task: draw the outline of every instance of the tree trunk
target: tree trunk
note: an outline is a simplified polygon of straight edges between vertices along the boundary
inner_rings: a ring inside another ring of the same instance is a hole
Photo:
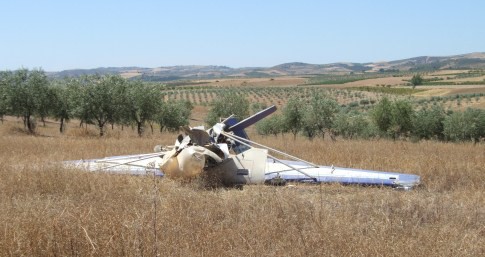
[[[61,118],[60,121],[60,133],[63,134],[64,132],[64,118]]]
[[[104,123],[100,122],[98,122],[99,132],[100,137],[103,137],[104,135]]]
[[[29,132],[29,133],[34,134],[35,132],[35,125],[30,116],[26,116],[25,119],[27,123],[27,128]]]
[[[154,122],[150,120],[148,121],[147,121],[150,127],[152,135],[153,135],[154,131],[154,130],[153,126]]]
[[[137,128],[138,136],[141,137],[142,137],[144,131],[144,127],[142,122],[137,122]]]
[[[22,116],[22,118],[24,125],[24,129],[28,129],[28,125],[27,122],[28,116]]]

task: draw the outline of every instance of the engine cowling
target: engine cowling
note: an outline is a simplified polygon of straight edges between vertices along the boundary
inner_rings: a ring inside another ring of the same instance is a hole
[[[181,150],[176,156],[170,157],[161,168],[161,169],[167,177],[177,179],[189,179],[197,177],[202,172],[205,165],[205,156],[204,152],[207,150],[203,147],[197,146],[191,146]]]

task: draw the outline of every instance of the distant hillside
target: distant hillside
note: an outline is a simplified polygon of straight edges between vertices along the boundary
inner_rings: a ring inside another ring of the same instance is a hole
[[[320,64],[311,64],[299,62],[286,63],[267,68],[261,67],[233,68],[225,66],[204,66],[198,65],[176,66],[159,67],[155,68],[131,67],[113,67],[89,69],[82,69],[66,70],[58,72],[52,72],[48,75],[57,78],[96,74],[118,74],[124,77],[141,79],[147,81],[165,81],[230,77],[264,77],[297,75],[330,74],[360,72],[399,71],[427,71],[445,69],[485,69],[485,53],[481,52],[460,55],[439,57],[427,56],[416,57],[407,59],[384,62],[362,63],[342,63]]]
[[[428,70],[451,69],[475,69],[479,68],[481,69],[485,68],[485,53],[470,53],[472,54],[455,55],[457,56],[440,57],[424,56],[407,59],[388,62],[388,65],[393,69],[417,71],[422,70]]]

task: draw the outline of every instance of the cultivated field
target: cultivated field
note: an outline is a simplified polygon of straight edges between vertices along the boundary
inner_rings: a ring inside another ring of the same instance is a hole
[[[423,77],[426,81],[423,85],[419,85],[413,90],[409,83],[414,73],[404,73],[388,74],[370,73],[346,75],[313,75],[305,77],[297,77],[293,76],[269,78],[228,78],[208,80],[203,80],[180,82],[168,86],[165,91],[165,99],[186,100],[194,104],[198,113],[203,117],[207,112],[210,103],[222,95],[232,91],[247,98],[252,103],[259,103],[268,106],[273,104],[280,108],[286,105],[286,101],[293,96],[307,98],[317,93],[322,93],[328,97],[333,98],[340,104],[365,111],[382,98],[386,97],[391,99],[404,98],[412,102],[418,102],[419,109],[423,103],[442,104],[445,108],[463,110],[469,107],[485,109],[485,72],[481,70],[447,70],[424,73]]]
[[[141,139],[130,128],[109,130],[105,139],[98,138],[95,128],[79,129],[72,122],[66,135],[58,135],[57,124],[48,123],[46,128],[38,126],[39,136],[30,136],[23,132],[21,124],[11,119],[0,125],[0,256],[485,256],[485,145],[441,143],[432,141],[416,143],[383,140],[369,141],[310,141],[300,138],[295,142],[290,135],[281,138],[252,136],[256,141],[288,152],[320,164],[413,173],[421,175],[423,186],[411,191],[397,191],[387,188],[328,185],[296,185],[284,187],[246,186],[243,190],[227,189],[206,190],[201,187],[199,182],[184,184],[164,179],[95,173],[64,169],[55,163],[62,160],[100,157],[119,154],[150,152],[154,144],[172,144],[175,134],[148,133]]]

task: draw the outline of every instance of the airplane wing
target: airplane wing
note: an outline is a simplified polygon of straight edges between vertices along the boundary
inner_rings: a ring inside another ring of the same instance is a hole
[[[395,188],[409,190],[420,183],[420,177],[416,175],[381,171],[366,170],[360,169],[343,168],[331,166],[323,166],[317,165],[275,149],[263,145],[252,141],[244,137],[239,136],[226,132],[222,132],[223,135],[247,147],[251,148],[255,146],[286,157],[292,160],[282,160],[268,154],[268,158],[266,162],[265,177],[265,183],[273,184],[274,181],[292,181],[316,183],[328,183],[332,182],[344,184],[371,185],[390,186]]]
[[[412,188],[420,183],[420,177],[416,175],[400,173],[368,170],[345,168],[330,166],[310,166],[304,162],[283,160],[277,162],[269,157],[266,166],[265,180],[268,184],[277,179],[284,179],[285,181],[296,182],[325,183],[358,184],[356,185],[371,185],[388,186],[407,190]],[[304,171],[304,174],[299,171]]]
[[[71,161],[64,161],[63,164],[66,167],[82,169],[89,171],[110,172],[108,173],[124,174],[141,175],[154,174],[158,176],[164,176],[160,169],[163,159],[162,160],[163,153],[151,153],[149,154],[127,155],[119,156],[115,156],[98,159],[77,160]]]

